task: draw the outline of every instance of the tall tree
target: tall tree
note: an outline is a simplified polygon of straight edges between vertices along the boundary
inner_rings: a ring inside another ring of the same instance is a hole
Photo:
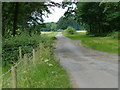
[[[76,13],[76,18],[79,23],[84,23],[88,26],[90,27],[88,29],[87,27],[89,34],[92,34],[96,36],[103,36],[108,35],[106,34],[116,30],[119,26],[119,24],[118,26],[119,21],[114,21],[113,23],[114,18],[115,19],[119,19],[120,17],[120,11],[119,13],[117,9],[114,9],[119,7],[119,5],[115,6],[116,4],[120,4],[118,2],[114,3],[116,2],[111,3],[110,7],[105,12],[106,3],[105,3],[101,5],[100,6],[98,2],[88,2],[86,3],[79,3],[77,4]],[[115,27],[113,29],[112,27],[115,23]],[[112,22],[110,22],[111,20]]]
[[[14,15],[13,28],[13,36],[15,36],[17,28],[18,17],[19,7],[19,3],[16,2],[14,5]]]
[[[76,29],[80,29],[80,27],[76,21],[75,21],[73,17],[62,16],[57,23],[57,28],[60,29],[66,29],[70,26]]]
[[[2,18],[3,22],[2,20],[3,26],[3,35],[4,37],[6,33],[7,35],[5,36],[9,35],[13,35],[14,37],[17,33],[16,30],[17,32],[17,27],[23,30],[29,30],[25,28],[28,28],[28,26],[32,25],[36,26],[34,25],[42,24],[44,20],[43,21],[43,17],[42,19],[43,15],[47,16],[45,15],[51,12],[49,11],[48,6],[49,8],[52,7],[57,6],[59,7],[60,5],[58,3],[50,2],[45,3],[47,2],[4,2],[3,5],[2,9],[3,13],[2,15],[3,19]]]
[[[105,3],[97,2],[77,2],[73,3],[76,4],[76,8],[73,10],[72,8],[67,10],[65,14],[65,16],[69,17],[70,16],[72,15],[79,24],[84,26],[86,29],[87,31],[88,29],[88,34],[91,34],[97,36],[105,36],[109,33],[114,31],[118,31],[120,27],[118,24],[120,23],[119,18],[120,20],[120,11],[119,13],[120,7],[120,1],[118,2],[103,2]],[[68,2],[63,4],[63,6],[65,6],[64,4],[69,5],[71,4]]]

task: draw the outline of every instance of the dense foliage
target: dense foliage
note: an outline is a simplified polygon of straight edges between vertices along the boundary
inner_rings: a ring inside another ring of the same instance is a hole
[[[43,16],[46,16],[51,13],[48,8],[56,6],[60,6],[59,5],[58,3],[50,2],[33,2],[35,3],[31,2],[3,2],[2,11],[2,23],[3,27],[2,29],[2,33],[4,37],[8,37],[8,38],[12,36],[19,35],[22,31],[26,31],[30,33],[29,34],[31,37],[31,32],[38,33],[39,33],[40,30],[37,31],[36,28],[40,28],[46,26],[43,23],[44,19],[43,21]]]
[[[82,29],[80,28],[80,24],[79,26],[78,24],[74,19],[73,17],[61,17],[57,23],[57,28],[59,29],[63,29],[63,30],[68,28],[70,26],[78,30]]]
[[[108,36],[112,37],[111,38],[120,40],[120,32],[113,32],[107,35]]]
[[[19,71],[17,73],[17,88],[71,88],[72,86],[68,77],[67,73],[64,69],[59,63],[59,60],[55,57],[54,50],[54,37],[57,33],[55,32],[53,33],[46,33],[39,36],[31,36],[35,38],[32,38],[30,36],[26,36],[28,39],[29,37],[35,41],[37,43],[36,41],[40,41],[40,46],[35,46],[35,56],[34,60],[32,58],[29,62],[29,65],[27,69],[27,72],[25,68],[23,68]],[[3,85],[3,88],[10,88],[12,87],[11,80],[7,84]],[[24,62],[21,62],[17,68],[18,71],[24,64]],[[4,82],[8,79],[7,76],[10,77],[11,75],[12,74],[5,76],[3,80]],[[19,40],[20,39],[19,36],[17,40]],[[22,46],[22,51],[24,50]],[[28,51],[29,51],[28,47],[27,50]],[[34,63],[32,62],[34,61]],[[62,82],[64,83],[61,83]]]
[[[17,60],[18,62],[19,56],[19,47],[21,47],[22,51],[22,55],[31,53],[33,48],[34,48],[38,45],[40,44],[38,43],[46,43],[46,42],[45,38],[47,38],[40,35],[34,34],[36,35],[32,35],[32,37],[28,35],[27,36],[24,32],[23,34],[13,37],[9,39],[4,40],[3,42],[2,49],[3,47],[2,53],[3,57],[2,55],[3,63],[6,63],[12,64],[16,62]],[[7,64],[3,64],[5,65]]]
[[[76,30],[74,28],[70,27],[68,27],[68,28],[64,30],[64,33],[68,35],[76,34]]]
[[[45,23],[45,27],[41,28],[41,31],[56,31],[57,30],[57,26],[55,22],[48,22],[50,23]]]
[[[76,14],[76,18],[79,23],[85,25],[85,26],[88,30],[88,33],[91,34],[95,35],[96,36],[104,36],[111,32],[115,31],[119,31],[120,25],[119,27],[120,20],[119,22],[120,16],[120,11],[119,13],[120,7],[120,2],[111,2],[107,8],[106,5],[108,3],[104,3],[100,5],[100,3],[96,2],[88,2],[86,3],[77,3]]]
[[[22,49],[23,54],[26,53],[30,53],[32,49],[33,48],[37,46],[39,42],[44,42],[44,38],[40,38],[43,36],[40,36],[40,29],[41,27],[45,27],[45,24],[43,24],[43,15],[46,16],[50,13],[49,9],[48,8],[56,6],[60,6],[59,5],[58,3],[50,2],[31,2],[3,2],[2,7],[2,40],[3,38],[2,47],[2,57],[4,65],[6,65],[6,63],[12,64],[16,61],[17,61],[19,57],[18,56],[18,50],[20,46]]]
[[[103,2],[105,3],[97,2],[76,2],[78,3],[74,3],[76,4],[76,8],[74,10],[70,9],[69,8],[65,14],[67,18],[69,16],[75,17],[78,23],[82,26],[84,26],[84,29],[85,27],[87,31],[88,29],[88,34],[91,34],[97,36],[105,36],[110,33],[115,31],[119,31],[120,25],[119,26],[120,20],[120,2]],[[68,3],[67,3],[68,5],[70,4]]]

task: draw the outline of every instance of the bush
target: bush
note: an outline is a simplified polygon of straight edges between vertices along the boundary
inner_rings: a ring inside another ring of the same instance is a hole
[[[119,36],[120,32],[113,32],[107,35],[114,39],[119,39],[120,41],[120,34]]]
[[[3,67],[6,66],[6,63],[9,63],[10,67],[13,63],[14,62],[16,62],[18,60],[19,56],[19,47],[21,47],[22,51],[22,57],[24,54],[28,54],[32,52],[32,49],[37,47],[39,43],[44,43],[45,46],[51,46],[51,42],[50,44],[52,38],[50,38],[44,35],[40,35],[36,34],[31,36],[31,37],[28,35],[22,34],[14,37],[12,37],[8,39],[4,39],[2,45],[2,55]],[[45,44],[48,43],[47,45]]]
[[[74,28],[70,27],[68,27],[65,31],[65,33],[69,35],[76,34],[76,30]]]

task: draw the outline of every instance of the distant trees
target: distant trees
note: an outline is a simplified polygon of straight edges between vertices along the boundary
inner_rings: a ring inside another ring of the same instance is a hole
[[[41,27],[41,31],[56,31],[57,30],[57,26],[55,22],[47,22],[49,23],[44,23],[45,26],[42,28]]]
[[[51,25],[51,29],[52,31],[56,31],[57,27],[56,23],[52,23]]]
[[[57,28],[59,29],[63,29],[63,30],[69,27],[70,26],[78,30],[80,29],[80,27],[74,19],[73,17],[66,17],[62,16],[57,23]]]

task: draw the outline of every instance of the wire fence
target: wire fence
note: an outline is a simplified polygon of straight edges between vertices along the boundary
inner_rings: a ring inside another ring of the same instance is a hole
[[[0,86],[1,88],[9,82],[11,82],[9,81],[15,77],[12,77],[12,74],[10,74],[10,76],[5,80],[3,80],[4,77],[10,73],[13,73],[12,72],[12,68],[0,76],[0,80],[2,80],[2,84],[0,84]],[[16,73],[17,73],[21,70],[23,69],[24,65],[23,65],[19,67],[18,66],[23,63],[27,63],[25,61],[25,57],[19,59],[20,61],[12,67],[16,68],[17,67]],[[33,53],[32,53],[28,54],[29,55],[26,54],[23,56],[28,55],[26,56],[29,58],[27,60],[28,62],[32,60],[33,56]],[[22,57],[22,56],[21,52],[22,54],[21,49],[20,47],[19,50],[19,55],[21,55],[21,56],[18,57]],[[34,51],[34,50],[33,49],[33,51]]]

